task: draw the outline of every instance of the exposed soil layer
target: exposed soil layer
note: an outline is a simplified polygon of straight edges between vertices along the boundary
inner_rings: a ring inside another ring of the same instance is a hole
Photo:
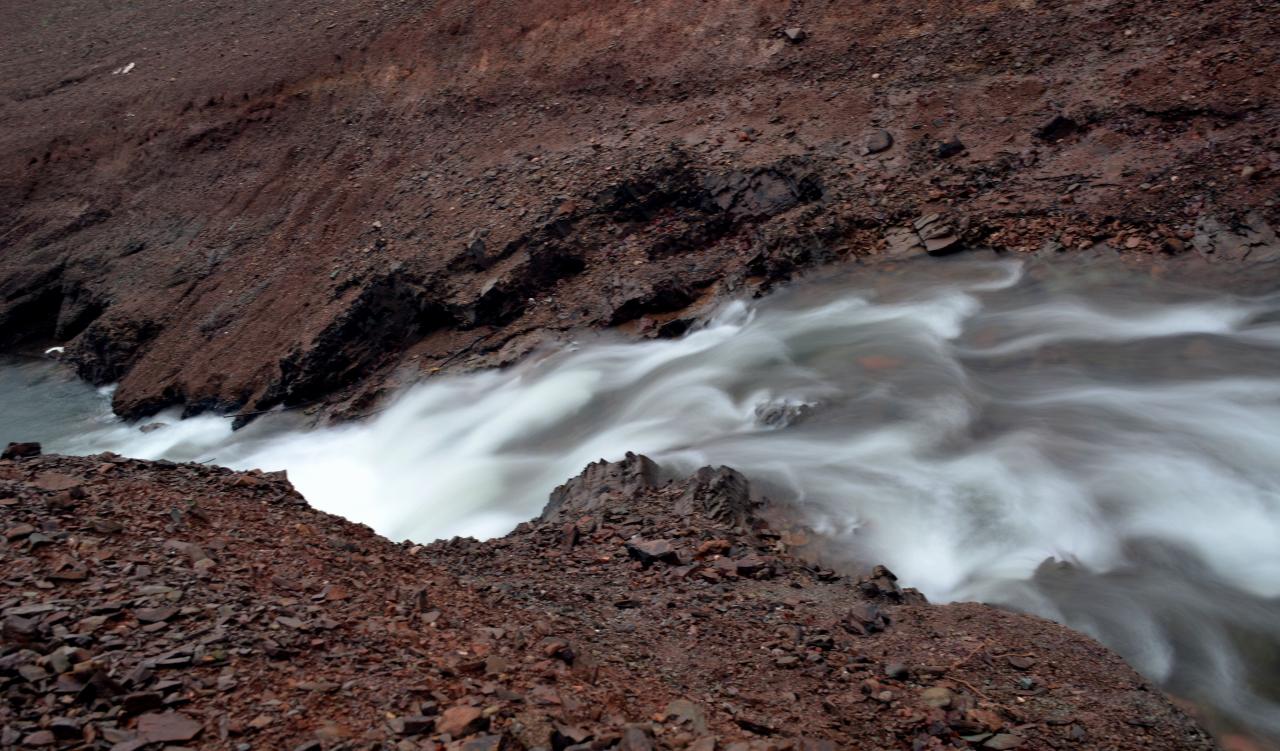
[[[1280,187],[1280,27],[1272,3],[1255,0],[1057,0],[801,2],[563,0],[400,2],[357,0],[140,2],[5,3],[5,43],[0,51],[0,348],[64,343],[83,377],[120,383],[114,407],[132,418],[170,406],[245,412],[323,400],[355,414],[370,408],[382,390],[438,370],[500,364],[571,328],[624,326],[648,336],[679,334],[688,308],[723,294],[750,294],[810,266],[884,254],[950,253],[975,245],[1048,253],[1104,243],[1122,252],[1246,258],[1274,236]]]
[[[1215,746],[1197,726],[1115,656],[1088,638],[1046,621],[975,604],[931,605],[880,567],[861,577],[839,575],[796,556],[813,542],[783,524],[784,510],[760,504],[739,474],[722,467],[670,482],[644,457],[596,464],[555,492],[542,516],[497,541],[456,540],[424,546],[386,541],[363,526],[311,509],[282,476],[100,456],[83,458],[29,456],[0,462],[0,610],[4,635],[0,648],[0,746],[131,750],[161,747],[311,749],[779,749],[1210,749]]]

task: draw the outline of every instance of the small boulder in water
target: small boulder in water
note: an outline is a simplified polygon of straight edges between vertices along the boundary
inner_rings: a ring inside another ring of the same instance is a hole
[[[785,401],[762,402],[755,407],[755,415],[757,424],[768,427],[781,428],[790,426],[810,416],[814,410],[814,405],[809,403]]]

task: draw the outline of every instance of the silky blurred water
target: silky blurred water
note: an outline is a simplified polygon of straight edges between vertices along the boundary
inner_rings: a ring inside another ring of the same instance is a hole
[[[402,393],[386,411],[364,422],[308,431],[294,414],[269,417],[233,434],[225,418],[161,419],[169,425],[147,433],[106,416],[107,396],[28,362],[0,367],[0,439],[43,439],[51,450],[78,454],[110,450],[136,457],[206,460],[241,468],[284,469],[313,505],[369,525],[394,539],[500,535],[539,512],[550,490],[595,459],[644,452],[675,473],[714,463],[736,467],[773,498],[789,503],[848,561],[883,563],[934,600],[979,600],[1038,613],[1093,634],[1174,693],[1209,706],[1216,726],[1280,739],[1280,293],[1280,275],[1264,267],[1221,280],[1192,275],[1179,281],[1111,262],[985,260],[916,264],[810,280],[762,301],[728,303],[683,339],[633,343],[596,335],[511,369],[432,379]]]

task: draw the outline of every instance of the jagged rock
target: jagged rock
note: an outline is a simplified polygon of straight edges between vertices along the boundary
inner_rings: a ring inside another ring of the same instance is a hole
[[[704,181],[704,188],[714,208],[727,214],[736,220],[774,216],[798,205],[819,199],[824,191],[816,176],[806,168],[803,162],[783,162],[772,166],[731,172],[708,176]]]
[[[454,738],[459,738],[489,729],[489,721],[480,708],[471,706],[462,705],[449,708],[442,713],[435,725],[435,730],[440,733],[449,735]]]
[[[725,467],[714,468],[702,467],[687,482],[686,489],[674,506],[675,513],[685,517],[697,513],[726,525],[742,525],[750,520],[757,503],[752,500],[748,482],[745,477],[735,470]]]
[[[617,462],[597,461],[587,466],[581,474],[553,490],[539,519],[549,522],[562,522],[600,511],[609,499],[633,493],[638,489],[656,487],[659,470],[656,464],[646,457],[628,452],[623,460]]]
[[[639,540],[627,543],[626,548],[629,555],[647,568],[655,563],[661,562],[672,564],[680,563],[677,553],[668,540]]]

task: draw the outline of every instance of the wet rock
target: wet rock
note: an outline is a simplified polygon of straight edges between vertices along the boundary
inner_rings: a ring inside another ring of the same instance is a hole
[[[37,442],[10,442],[0,454],[0,459],[13,460],[33,457],[41,455],[42,449],[41,444]]]
[[[759,404],[755,408],[756,422],[763,426],[778,428],[788,427],[798,423],[813,414],[815,408],[812,404],[787,401],[771,401]]]
[[[634,493],[640,489],[657,487],[659,470],[656,464],[646,457],[628,452],[624,459],[618,462],[597,461],[587,466],[581,474],[553,490],[540,518],[549,522],[562,522],[576,519],[581,516],[600,511],[610,499]]]

